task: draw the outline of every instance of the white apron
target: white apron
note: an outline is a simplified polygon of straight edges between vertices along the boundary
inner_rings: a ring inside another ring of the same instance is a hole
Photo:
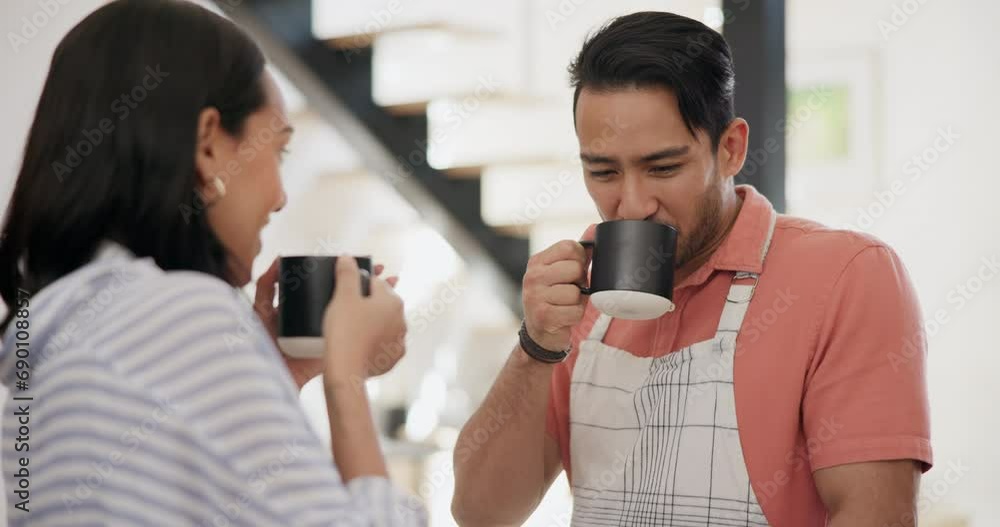
[[[602,343],[612,319],[602,313],[587,339],[580,344],[570,386],[570,447],[574,501],[573,526],[641,525],[670,526],[768,526],[751,486],[743,456],[735,410],[733,367],[736,340],[759,277],[755,273],[736,272],[714,337],[657,358],[643,358]],[[773,219],[764,252],[770,243]]]

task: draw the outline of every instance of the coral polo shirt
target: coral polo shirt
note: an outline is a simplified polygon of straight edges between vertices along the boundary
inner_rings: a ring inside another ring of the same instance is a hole
[[[906,270],[895,253],[885,243],[865,234],[828,228],[804,219],[777,214],[773,236],[763,266],[760,261],[774,209],[752,186],[736,186],[744,201],[733,228],[710,260],[674,289],[675,310],[651,321],[613,320],[603,342],[641,357],[657,357],[713,337],[735,271],[761,274],[736,343],[733,378],[739,436],[752,488],[768,522],[774,527],[826,526],[827,512],[817,492],[813,478],[814,471],[842,464],[883,460],[912,459],[922,462],[925,471],[932,464],[925,373],[925,345],[920,308]],[[570,448],[570,386],[577,353],[554,369],[547,418],[547,434],[559,443],[563,465],[572,483]],[[573,331],[573,350],[586,338],[600,313],[589,305],[583,320]]]

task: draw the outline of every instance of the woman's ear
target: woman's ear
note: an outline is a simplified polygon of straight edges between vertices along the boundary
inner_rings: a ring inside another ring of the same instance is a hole
[[[749,134],[749,126],[746,120],[742,118],[735,118],[729,125],[720,137],[717,156],[720,172],[725,177],[733,177],[740,173],[744,165],[747,154]]]
[[[202,185],[208,185],[217,173],[221,172],[219,156],[220,142],[224,136],[224,132],[221,127],[221,117],[218,109],[209,107],[199,113],[195,153],[195,168]]]

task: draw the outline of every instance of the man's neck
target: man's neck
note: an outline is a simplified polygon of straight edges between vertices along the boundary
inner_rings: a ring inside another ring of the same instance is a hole
[[[741,196],[734,191],[732,197],[723,203],[723,219],[718,230],[707,245],[686,263],[681,267],[675,270],[674,282],[675,288],[679,286],[699,269],[708,262],[711,257],[723,243],[736,222],[744,200]]]

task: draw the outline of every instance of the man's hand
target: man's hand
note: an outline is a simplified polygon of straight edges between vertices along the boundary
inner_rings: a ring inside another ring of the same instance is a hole
[[[279,350],[277,339],[278,312],[275,306],[276,287],[278,279],[279,265],[279,259],[276,258],[269,267],[259,278],[256,285],[254,308]],[[300,389],[309,381],[322,373],[324,362],[322,358],[311,359],[293,358],[281,353],[282,357],[293,378]],[[376,277],[381,275],[384,270],[384,265],[378,264],[373,269]],[[387,283],[394,287],[398,279],[395,275],[386,279]],[[378,372],[370,372],[374,375],[380,374]]]
[[[579,243],[564,239],[530,258],[523,280],[523,302],[528,335],[540,346],[553,352],[569,348],[571,328],[582,320],[587,300],[578,285],[586,279],[586,271],[589,260],[586,249]]]
[[[911,460],[894,460],[847,464],[817,470],[813,476],[821,498],[829,512],[831,527],[914,527],[916,523],[916,502],[921,472],[918,462]]]

